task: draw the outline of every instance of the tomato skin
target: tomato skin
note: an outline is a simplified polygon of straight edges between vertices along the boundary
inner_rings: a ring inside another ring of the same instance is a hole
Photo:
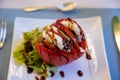
[[[56,66],[60,66],[68,63],[73,61],[77,59],[84,54],[81,52],[80,51],[78,56],[76,49],[75,51],[75,47],[74,49],[72,45],[69,45],[71,49],[71,51],[69,52],[67,52],[63,50],[58,50],[58,52],[55,51],[55,47],[53,51],[53,47],[52,49],[47,48],[42,45],[41,45],[38,43],[35,44],[35,45],[38,53],[40,57],[45,63]]]
[[[47,50],[42,47],[44,46],[42,46],[38,43],[36,43],[35,46],[39,56],[40,56],[41,59],[47,63],[50,63],[49,56],[47,53],[46,55],[47,51]]]
[[[86,44],[87,46],[85,39],[83,42],[83,40],[79,43],[84,50],[86,49]]]
[[[50,49],[56,52],[58,52],[59,48],[52,46],[53,45],[43,39],[41,39],[41,41],[44,45],[45,46]]]
[[[36,48],[41,59],[46,63],[52,65],[57,66],[65,64],[67,64],[67,60],[66,57],[62,56],[63,55],[58,54],[51,50],[37,43],[36,44]]]
[[[60,19],[55,22],[56,23],[51,24],[51,26],[53,26],[60,30],[66,35],[70,38],[71,43],[67,44],[68,50],[69,51],[62,49],[61,49],[57,47],[51,43],[47,42],[44,38],[40,38],[42,39],[40,40],[42,44],[37,43],[35,44],[36,48],[37,51],[40,57],[45,63],[56,66],[60,66],[71,62],[81,57],[84,53],[83,51],[82,53],[80,48],[83,48],[81,49],[86,50],[87,46],[87,42],[86,41],[84,33],[83,35],[83,30],[81,28],[76,22],[69,18],[64,18],[66,19]],[[60,23],[64,20],[67,21],[67,20],[71,22],[72,23],[76,23],[80,30],[80,35],[82,35],[82,37],[79,41],[78,38],[76,38],[76,34],[73,33],[75,32],[73,32],[65,26]],[[64,40],[65,37],[63,36],[58,32],[56,32],[51,29],[50,29],[45,32],[51,32],[59,36]]]

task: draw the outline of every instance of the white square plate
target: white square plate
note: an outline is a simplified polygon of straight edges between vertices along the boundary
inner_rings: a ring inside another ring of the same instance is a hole
[[[91,60],[87,60],[85,57],[85,54],[77,60],[74,61],[66,65],[59,67],[57,72],[56,73],[54,77],[46,78],[46,80],[111,80],[108,66],[107,59],[105,51],[103,35],[102,28],[101,18],[98,15],[97,17],[85,18],[78,19],[74,19],[82,28],[84,30],[90,52],[92,59]],[[40,27],[41,28],[45,26],[54,22],[55,22],[55,20],[49,19],[37,19],[25,18],[17,17],[15,20],[14,31],[12,45],[12,49],[10,59],[9,69],[8,74],[8,79],[6,80],[35,80],[35,76],[39,76],[33,73],[32,74],[28,74],[26,69],[23,65],[19,67],[19,66],[16,65],[12,57],[12,53],[15,49],[17,41],[18,42],[22,39],[20,38],[23,32],[29,31],[36,28],[36,27]],[[61,77],[59,73],[61,70],[64,71],[65,77]],[[81,70],[83,74],[83,76],[78,76],[77,71],[80,70]]]

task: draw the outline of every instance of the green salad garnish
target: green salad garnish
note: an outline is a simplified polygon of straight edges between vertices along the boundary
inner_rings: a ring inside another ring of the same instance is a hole
[[[34,71],[40,74],[45,76],[49,76],[50,66],[51,68],[51,66],[43,62],[45,61],[41,60],[35,48],[35,43],[38,42],[40,43],[40,38],[42,34],[42,30],[37,28],[29,32],[24,32],[23,35],[23,40],[21,44],[17,47],[13,53],[13,57],[17,65],[19,65],[26,64],[28,72],[29,73],[33,72]]]

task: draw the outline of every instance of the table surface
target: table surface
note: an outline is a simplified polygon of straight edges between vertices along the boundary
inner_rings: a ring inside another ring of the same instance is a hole
[[[102,0],[98,0],[98,2],[99,3],[95,4],[94,0],[88,4],[88,0],[83,0],[85,1],[84,4],[86,5],[82,5],[78,7],[74,10],[69,12],[61,12],[56,9],[52,10],[44,10],[36,12],[29,13],[25,13],[22,9],[25,5],[29,5],[27,4],[23,4],[20,6],[18,6],[18,2],[23,3],[21,1],[23,0],[15,1],[11,0],[11,2],[7,0],[1,0],[0,3],[0,22],[2,18],[3,19],[7,21],[7,37],[5,42],[5,46],[1,49],[0,50],[0,80],[7,80],[7,77],[9,62],[11,50],[11,48],[13,33],[14,25],[14,21],[16,17],[26,17],[30,18],[47,19],[56,19],[65,17],[78,18],[85,18],[89,17],[100,16],[102,19],[103,34],[104,36],[105,46],[108,63],[109,68],[111,77],[112,80],[120,80],[120,54],[117,49],[116,45],[114,41],[113,32],[111,23],[113,16],[117,15],[119,18],[120,20],[120,5],[118,5],[120,2],[119,0],[114,0],[114,3],[113,0],[106,0],[105,3],[99,1],[104,1]],[[59,0],[55,1],[53,2],[57,4],[59,3]],[[109,1],[109,5],[107,7],[107,1]],[[79,4],[81,4],[80,1],[76,0],[74,1],[78,1]],[[26,0],[27,1],[31,4],[32,5],[30,2],[30,0]],[[48,5],[52,5],[54,3],[52,3]],[[37,5],[39,4],[35,3],[33,3]],[[100,5],[98,7],[98,4],[102,4]],[[9,6],[8,3],[8,2],[10,2]],[[45,3],[45,1],[42,2]],[[46,4],[42,5],[45,6],[45,5]],[[67,1],[69,0],[64,0]],[[88,5],[90,6],[85,6]],[[35,0],[37,1],[39,0]],[[112,6],[109,6],[110,5]]]
[[[47,0],[0,0],[0,7],[3,8],[22,8],[28,6],[54,6],[67,2],[76,2],[78,4],[77,7],[84,8],[120,8],[120,4],[119,6],[120,2],[120,0],[51,0],[53,1],[49,0],[45,1]]]
[[[26,13],[24,12],[20,9],[4,9],[0,8],[0,19],[4,19],[6,20],[8,24],[7,25],[7,36],[6,40],[5,45],[1,50],[0,48],[0,80],[6,80],[7,78],[7,74],[9,63],[10,54],[11,50],[12,38],[13,34],[14,22],[15,17],[28,17],[33,18],[50,19],[55,19],[65,17],[77,18],[81,18],[97,16],[101,16],[102,19],[103,31],[105,43],[106,53],[108,62],[109,70],[110,68],[111,79],[114,80],[120,80],[120,54],[119,54],[115,44],[113,35],[111,23],[112,17],[116,15],[120,17],[120,9],[76,9],[71,12],[69,12],[63,13],[56,10],[47,10],[47,11],[45,10],[37,12],[30,13]]]

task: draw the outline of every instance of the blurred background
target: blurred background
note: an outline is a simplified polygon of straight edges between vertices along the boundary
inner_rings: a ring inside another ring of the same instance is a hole
[[[76,2],[77,3],[79,8],[118,8],[119,7],[120,9],[120,0],[0,0],[0,7],[3,8],[22,8],[26,6],[51,6],[61,4],[67,2]]]

